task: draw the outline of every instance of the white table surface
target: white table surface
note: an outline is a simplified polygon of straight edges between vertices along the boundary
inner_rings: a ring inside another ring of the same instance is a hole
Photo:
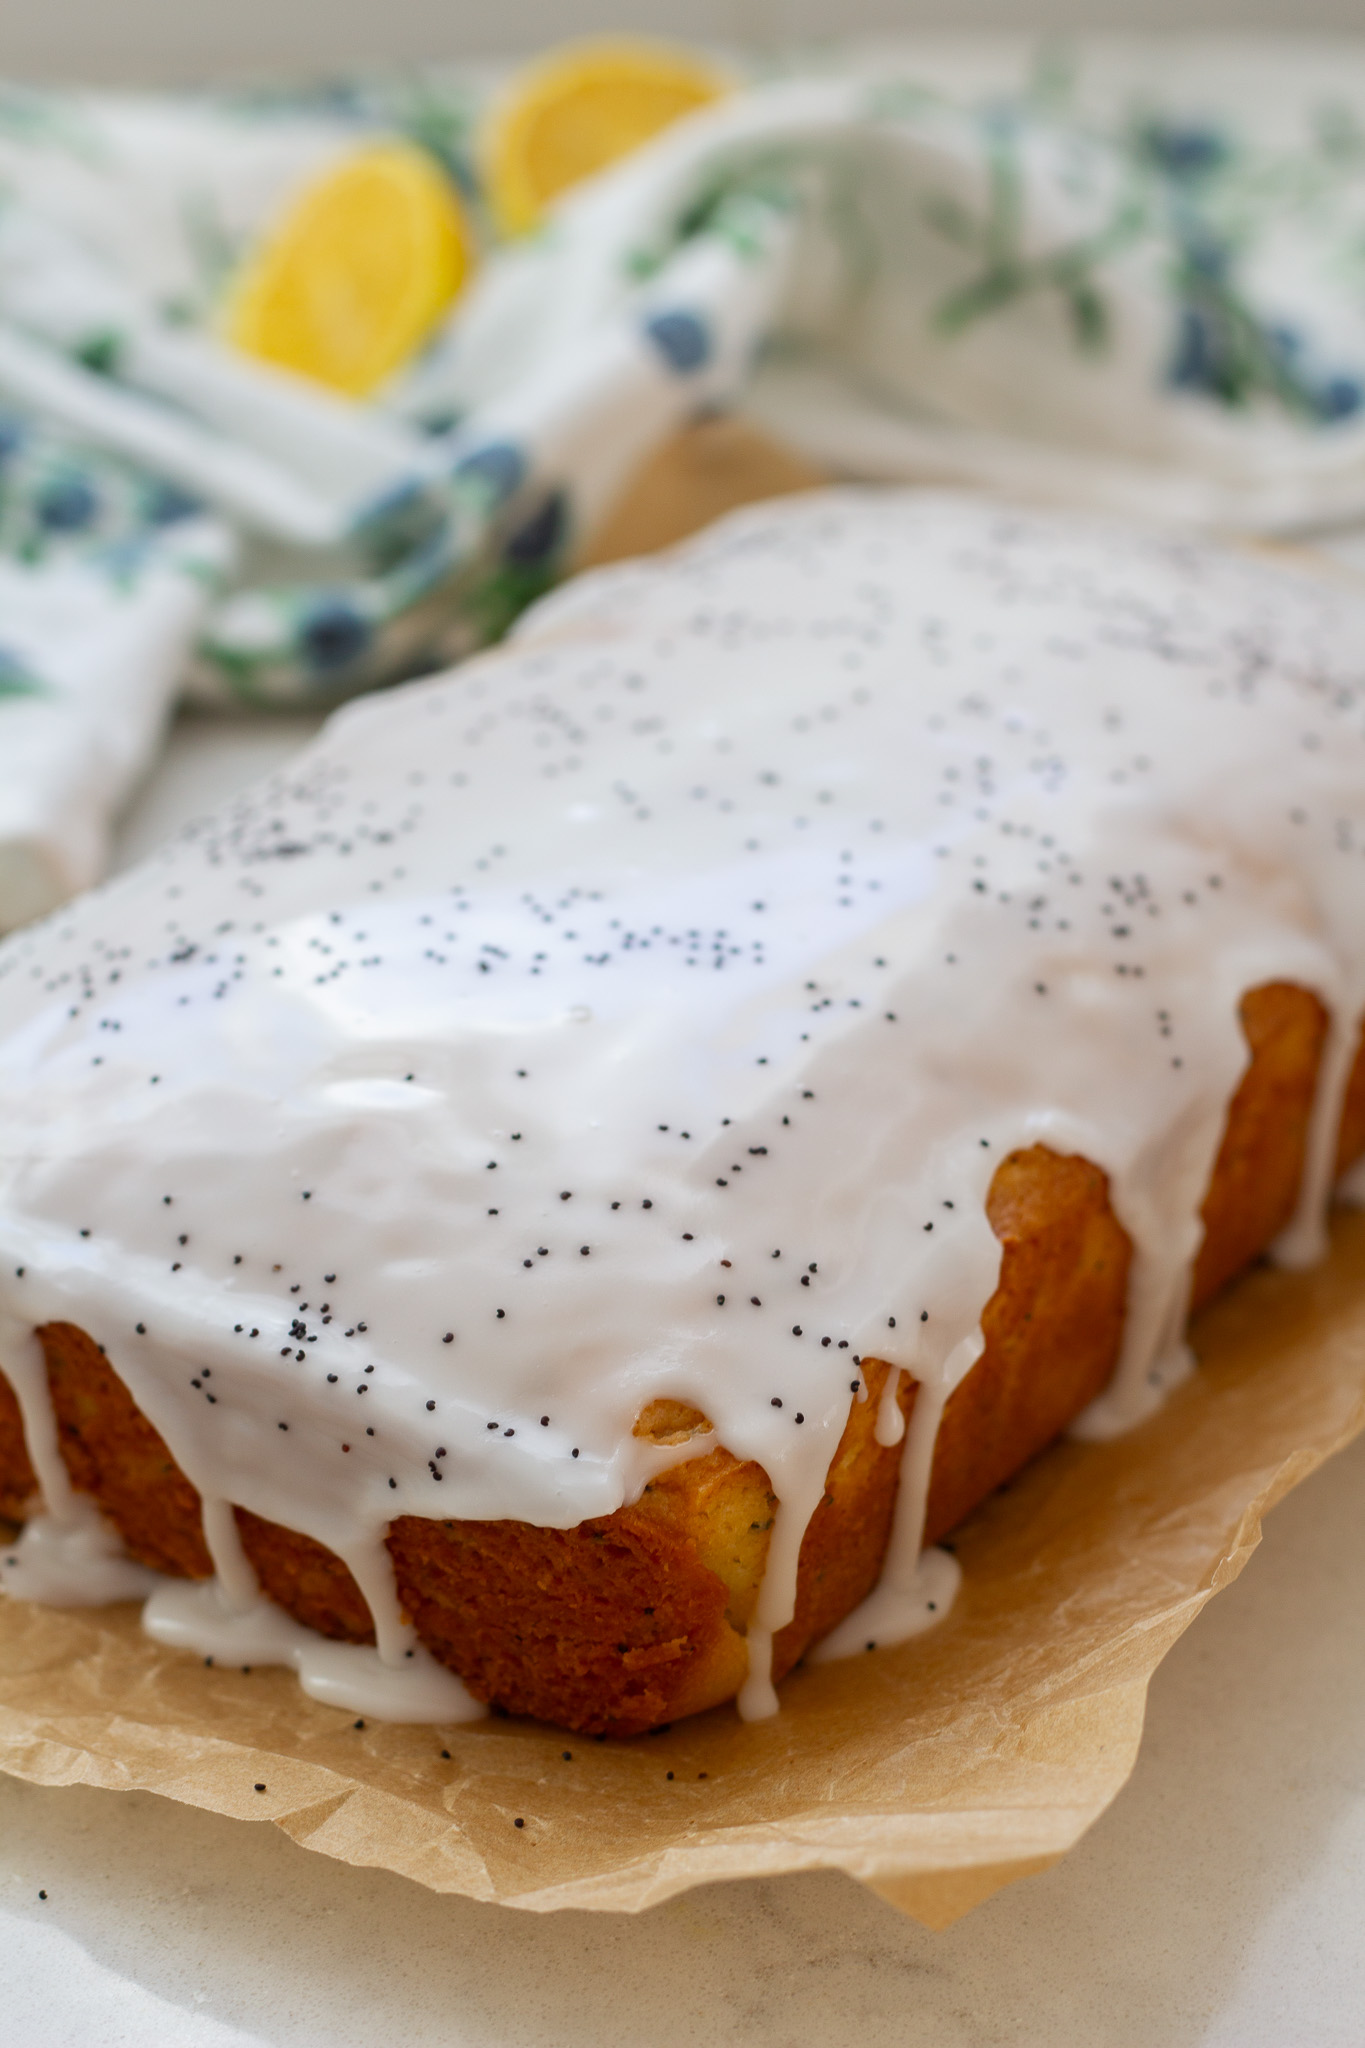
[[[930,1935],[837,1874],[707,1887],[636,1918],[569,1913],[546,1918],[434,1895],[387,1873],[352,1870],[299,1848],[267,1824],[226,1820],[143,1794],[41,1789],[0,1778],[0,2044],[15,2048],[523,2048],[880,2048],[880,2044],[1039,2044],[1039,2048],[1361,2048],[1365,2041],[1365,1438],[1281,1505],[1243,1578],[1208,1608],[1156,1675],[1141,1758],[1130,1786],[1077,1850],[1056,1870],[1008,1889],[945,1934]],[[124,830],[124,861],[282,756],[311,728],[306,720],[233,724],[186,718]]]

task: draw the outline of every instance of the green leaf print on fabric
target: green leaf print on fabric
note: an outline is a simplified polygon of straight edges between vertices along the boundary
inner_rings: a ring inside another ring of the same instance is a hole
[[[0,646],[0,705],[17,700],[49,695],[49,686],[36,676],[10,650]]]
[[[1020,120],[1012,109],[996,109],[983,122],[987,196],[984,211],[975,215],[962,201],[948,194],[930,194],[923,203],[924,220],[942,237],[979,260],[975,274],[936,304],[930,317],[940,333],[952,337],[1030,295],[1057,293],[1068,312],[1074,342],[1081,351],[1098,353],[1110,340],[1111,319],[1099,278],[1106,263],[1141,237],[1148,227],[1148,210],[1136,192],[1123,193],[1115,202],[1108,220],[1098,229],[1041,254],[1027,254],[1028,190],[1022,162]]]

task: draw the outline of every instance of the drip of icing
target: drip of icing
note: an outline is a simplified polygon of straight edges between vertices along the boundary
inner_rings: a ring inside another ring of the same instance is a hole
[[[1356,1052],[1356,1035],[1343,1016],[1339,996],[1331,1012],[1309,1129],[1304,1168],[1294,1216],[1270,1248],[1273,1262],[1289,1270],[1304,1270],[1324,1257],[1328,1247],[1327,1218],[1332,1194],[1341,1117]]]
[[[413,1632],[402,1616],[391,1559],[381,1541],[348,1548],[345,1560],[367,1603],[376,1633],[376,1653],[381,1664],[399,1670],[412,1656]]]
[[[235,1612],[248,1613],[260,1604],[261,1596],[256,1575],[244,1551],[231,1503],[219,1496],[205,1496],[202,1501],[201,1520],[205,1543],[214,1567],[214,1582],[218,1598]]]
[[[813,1661],[830,1661],[877,1645],[890,1646],[905,1641],[942,1619],[952,1604],[961,1575],[954,1558],[935,1547],[925,1549],[923,1541],[933,1457],[947,1400],[985,1350],[985,1340],[979,1328],[962,1337],[945,1362],[941,1376],[917,1386],[904,1441],[895,1511],[882,1573],[876,1588],[812,1651]]]
[[[1196,1361],[1184,1335],[1193,1250],[1183,1253],[1167,1245],[1164,1255],[1138,1237],[1129,1283],[1127,1313],[1119,1362],[1109,1386],[1074,1419],[1067,1433],[1077,1441],[1107,1441],[1137,1426],[1157,1411],[1168,1394],[1194,1370]],[[1183,1235],[1197,1248],[1199,1233],[1195,1226]]]
[[[904,1440],[893,1526],[878,1588],[812,1653],[816,1662],[864,1648],[870,1629],[884,1646],[907,1640],[947,1612],[957,1582],[955,1562],[944,1553],[923,1551],[923,1533],[933,1452],[948,1392],[965,1376],[985,1348],[979,1329],[960,1341],[943,1366],[943,1381],[917,1388],[908,1432],[898,1397],[901,1367],[889,1369],[880,1398],[874,1434],[877,1443],[889,1448]],[[768,1719],[780,1709],[772,1675],[773,1635],[795,1612],[797,1561],[790,1552],[795,1530],[797,1553],[808,1519],[789,1514],[780,1549],[777,1529],[757,1610],[747,1634],[748,1670],[736,1703],[742,1720]],[[778,1509],[779,1525],[788,1504]]]
[[[882,1447],[893,1447],[902,1440],[905,1433],[905,1420],[898,1398],[901,1376],[901,1368],[893,1366],[888,1371],[879,1402],[874,1434],[875,1440]]]
[[[772,1676],[773,1629],[751,1621],[746,1638],[748,1665],[745,1679],[736,1697],[736,1707],[741,1719],[750,1722],[771,1718],[779,1712],[779,1702]]]
[[[950,1612],[961,1584],[962,1570],[955,1556],[937,1545],[920,1549],[904,1575],[893,1578],[885,1573],[871,1594],[809,1653],[809,1661],[817,1664],[903,1643],[937,1625]]]
[[[141,1621],[148,1635],[165,1646],[191,1651],[227,1666],[280,1665],[294,1668],[304,1691],[322,1703],[382,1720],[410,1723],[452,1724],[483,1718],[488,1708],[472,1698],[458,1678],[430,1656],[411,1631],[396,1664],[385,1660],[371,1647],[329,1641],[295,1621],[266,1599],[242,1608],[216,1581],[164,1581],[147,1601]]]
[[[49,1395],[43,1351],[32,1325],[0,1301],[0,1366],[14,1392],[20,1408],[28,1456],[38,1481],[38,1493],[50,1520],[74,1528],[84,1527],[84,1508],[73,1488],[60,1453],[56,1418]]]
[[[29,1518],[16,1542],[0,1550],[0,1590],[14,1598],[67,1607],[99,1606],[129,1600],[144,1600],[159,1583],[158,1575],[126,1557],[116,1531],[104,1520],[92,1502],[75,1495],[63,1520],[42,1513]]]
[[[779,1504],[751,1635],[747,1712],[771,1709],[771,1639],[792,1615],[801,1540],[849,1411],[854,1360],[877,1356],[917,1379],[886,1596],[927,1612],[917,1557],[933,1430],[1000,1273],[984,1198],[1007,1150],[1040,1142],[1096,1161],[1135,1249],[1122,1362],[1083,1430],[1130,1427],[1189,1364],[1181,1333],[1203,1191],[1246,1051],[1236,1020],[1242,991],[1271,978],[1316,988],[1336,1019],[1291,1254],[1321,1225],[1344,1062],[1365,997],[1365,738],[1358,664],[1365,609],[1349,589],[1196,546],[924,493],[825,493],[740,514],[672,557],[583,579],[533,612],[508,645],[456,674],[348,708],[290,771],[178,840],[142,870],[0,947],[0,1344],[49,1511],[72,1514],[34,1327],[67,1319],[93,1334],[206,1503],[206,1535],[231,1603],[258,1612],[229,1503],[300,1530],[346,1561],[370,1605],[384,1667],[411,1662],[383,1537],[394,1515],[516,1520],[565,1529],[631,1501],[671,1454],[632,1434],[639,1409],[660,1396],[700,1408],[732,1454],[763,1464]]]

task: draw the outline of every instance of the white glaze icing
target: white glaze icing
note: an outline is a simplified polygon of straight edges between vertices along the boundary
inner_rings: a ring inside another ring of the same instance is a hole
[[[230,1607],[258,1612],[228,1502],[304,1531],[345,1559],[374,1610],[381,1664],[410,1663],[382,1536],[393,1514],[517,1518],[560,1528],[612,1511],[704,1440],[665,1450],[631,1434],[644,1403],[668,1395],[703,1408],[731,1452],[763,1463],[779,1500],[742,1709],[771,1711],[767,1646],[793,1610],[796,1558],[867,1354],[919,1380],[884,1584],[835,1642],[891,1641],[924,1623],[929,1595],[919,1549],[935,1413],[975,1358],[1000,1259],[983,1200],[1000,1158],[1037,1141],[1100,1163],[1135,1249],[1124,1350],[1114,1385],[1083,1421],[1091,1434],[1131,1424],[1188,1365],[1181,1330],[1201,1198],[1245,1052],[1236,1007],[1247,986],[1282,977],[1319,989],[1338,1022],[1291,1257],[1313,1251],[1330,1179],[1330,1133],[1365,992],[1365,606],[1344,586],[1189,543],[934,495],[844,491],[742,512],[670,558],[585,577],[533,611],[508,645],[453,674],[348,708],[292,768],[178,839],[145,867],[0,948],[0,1361],[16,1382],[49,1507],[68,1511],[33,1327],[63,1317],[95,1335],[205,1501],[210,1545]]]
[[[89,1499],[76,1495],[61,1518],[43,1512],[29,1517],[16,1541],[0,1550],[0,1587],[12,1597],[66,1607],[100,1606],[126,1600],[146,1600],[157,1588],[158,1576],[125,1556],[120,1539]]]
[[[165,1579],[154,1589],[143,1611],[143,1626],[153,1639],[169,1647],[193,1651],[215,1663],[240,1666],[283,1665],[295,1669],[304,1692],[324,1703],[381,1720],[449,1724],[485,1717],[487,1709],[472,1699],[462,1683],[411,1636],[398,1663],[386,1662],[376,1648],[330,1641],[298,1623],[271,1602],[260,1598],[244,1608],[226,1593],[218,1579],[198,1582]]]

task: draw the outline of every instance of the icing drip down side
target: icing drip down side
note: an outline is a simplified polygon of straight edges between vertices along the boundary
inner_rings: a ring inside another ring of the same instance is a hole
[[[951,1598],[947,1567],[918,1561],[936,1415],[976,1358],[1001,1256],[984,1211],[992,1174],[1012,1149],[1041,1143],[1100,1165],[1135,1251],[1121,1367],[1085,1425],[1098,1434],[1140,1418],[1187,1365],[1181,1333],[1202,1197],[1246,1051],[1236,1012],[1246,988],[1281,979],[1317,990],[1334,1020],[1300,1211],[1281,1248],[1298,1261],[1319,1249],[1339,1102],[1365,994],[1365,606],[1346,588],[1197,545],[929,494],[836,491],[742,512],[668,558],[589,575],[534,610],[508,645],[455,673],[350,707],[288,771],[187,832],[142,868],[0,948],[0,1364],[16,1388],[49,1514],[71,1519],[34,1328],[65,1320],[92,1334],[201,1496],[223,1611],[260,1614],[228,1503],[303,1532],[346,1562],[374,1612],[381,1667],[415,1664],[382,1539],[394,1516],[520,1520],[561,1529],[614,1511],[695,1445],[660,1447],[632,1431],[651,1399],[683,1400],[711,1419],[716,1443],[766,1469],[779,1504],[754,1625],[746,1711],[771,1709],[764,1648],[793,1613],[799,1546],[868,1357],[919,1381],[883,1585],[828,1643],[832,1654],[908,1633]],[[156,1593],[152,1608],[198,1642],[204,1600]]]

